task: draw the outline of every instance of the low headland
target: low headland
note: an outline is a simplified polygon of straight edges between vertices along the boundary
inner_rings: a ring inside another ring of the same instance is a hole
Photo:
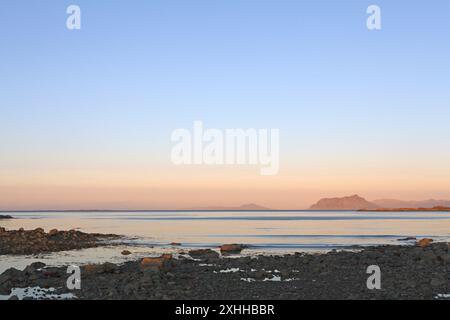
[[[450,207],[446,207],[436,206],[438,207],[428,208],[388,208],[368,209],[361,209],[357,211],[364,212],[450,212]]]
[[[119,239],[120,235],[108,234],[90,234],[75,230],[63,231],[59,231],[55,229],[51,230],[47,233],[41,227],[34,230],[25,230],[22,228],[18,230],[10,230],[0,227],[0,255],[33,255],[37,254],[73,250],[97,247],[107,245],[111,245],[106,241],[111,240]]]

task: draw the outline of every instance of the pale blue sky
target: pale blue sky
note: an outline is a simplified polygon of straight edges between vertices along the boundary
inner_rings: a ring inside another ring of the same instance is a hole
[[[280,128],[283,162],[301,164],[329,158],[330,163],[350,162],[363,167],[369,157],[382,155],[382,162],[418,161],[413,168],[440,168],[444,177],[449,178],[450,104],[450,2],[446,0],[419,1],[311,0],[306,1],[226,0],[131,1],[81,0],[74,1],[46,0],[38,1],[2,0],[0,4],[0,172],[35,170],[138,167],[142,164],[169,162],[170,134],[174,128],[191,127],[193,120],[203,120],[206,127],[229,128]],[[65,28],[66,9],[69,4],[78,4],[82,11],[82,31],[70,31]],[[382,31],[369,31],[366,27],[366,9],[373,3],[382,8]],[[433,158],[411,159],[411,154],[418,151],[433,154]]]

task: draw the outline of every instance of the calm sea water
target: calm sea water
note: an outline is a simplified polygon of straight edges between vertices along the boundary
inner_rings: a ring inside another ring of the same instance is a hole
[[[450,212],[391,212],[387,213],[345,212],[276,211],[252,212],[193,212],[174,211],[170,212],[56,212],[12,213],[18,219],[0,222],[2,226],[12,229],[23,227],[27,229],[42,227],[47,230],[54,228],[65,230],[76,228],[86,232],[113,233],[129,236],[131,243],[144,246],[161,246],[173,242],[180,242],[186,247],[214,247],[224,243],[242,243],[250,245],[253,249],[276,250],[297,250],[341,248],[356,245],[395,244],[400,239],[410,236],[421,237],[431,237],[437,240],[450,241]]]
[[[400,212],[384,213],[346,212],[314,212],[302,211],[282,212],[278,211],[262,212],[187,212],[174,211],[170,212],[44,212],[10,213],[17,219],[0,221],[0,225],[9,229],[33,229],[41,227],[48,231],[54,228],[61,230],[78,229],[85,232],[124,234],[128,239],[119,246],[114,246],[31,256],[0,256],[0,273],[11,267],[22,269],[34,261],[42,261],[49,265],[60,265],[111,262],[118,263],[146,256],[170,252],[178,254],[190,248],[214,248],[225,243],[241,243],[249,245],[249,249],[243,251],[243,255],[266,254],[278,254],[307,251],[321,252],[333,249],[345,249],[355,245],[368,246],[386,244],[408,244],[408,241],[398,241],[406,237],[430,237],[438,241],[450,241],[450,212],[416,212],[410,213]],[[134,253],[129,256],[123,256],[119,253],[126,248]],[[170,242],[180,242],[182,247],[171,246]]]

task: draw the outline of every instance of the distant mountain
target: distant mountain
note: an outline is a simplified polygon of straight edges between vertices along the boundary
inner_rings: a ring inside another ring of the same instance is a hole
[[[407,201],[392,199],[379,199],[372,202],[382,208],[398,209],[401,208],[423,208],[446,207],[450,207],[450,201],[446,200],[437,200],[433,199],[420,201]]]
[[[311,210],[363,210],[361,209],[371,210],[380,208],[379,206],[357,195],[352,196],[339,198],[325,198],[320,200],[309,209]]]
[[[192,210],[211,211],[264,211],[271,210],[271,209],[266,207],[255,204],[245,204],[238,207],[229,207],[221,206],[201,207],[190,208],[186,210]]]

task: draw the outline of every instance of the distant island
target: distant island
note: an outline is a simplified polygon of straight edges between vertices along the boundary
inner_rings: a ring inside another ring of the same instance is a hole
[[[450,211],[450,201],[444,200],[435,200],[433,199],[421,201],[406,201],[391,199],[384,199],[369,201],[364,198],[357,195],[352,196],[331,198],[325,198],[320,200],[315,204],[310,207],[310,210],[316,211],[325,210],[349,210],[356,211],[379,212],[417,211]]]
[[[438,200],[432,199],[420,201],[408,201],[392,199],[378,199],[371,202],[382,208],[398,209],[405,208],[423,208],[446,207],[450,207],[450,201],[446,200]]]
[[[310,207],[310,210],[360,210],[365,209],[372,210],[381,208],[377,205],[368,201],[365,199],[357,195],[345,197],[339,198],[325,198],[320,200],[315,204]]]
[[[363,209],[357,211],[366,212],[424,212],[422,211],[429,212],[450,212],[450,207],[446,207],[438,206],[437,207],[429,208],[382,208],[371,210]]]

